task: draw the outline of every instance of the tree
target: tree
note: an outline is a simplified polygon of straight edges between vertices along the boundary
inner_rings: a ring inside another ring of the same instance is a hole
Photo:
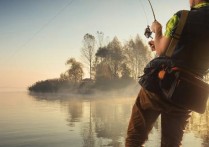
[[[87,63],[88,65],[89,63],[89,67],[90,79],[92,78],[92,66],[95,54],[95,45],[96,41],[94,36],[90,34],[89,35],[88,33],[84,35],[83,42],[83,48],[81,49],[81,53],[83,58]]]
[[[115,38],[109,43],[107,47],[109,50],[109,57],[108,55],[109,59],[108,58],[109,62],[108,65],[109,63],[110,67],[112,72],[113,78],[118,78],[120,73],[120,67],[122,64],[124,60],[124,56],[122,51],[122,47],[120,42],[117,37],[113,37]]]
[[[110,67],[110,66],[103,61],[104,62],[100,62],[102,63],[97,64],[96,69],[96,76],[95,74],[96,81],[105,81],[103,80],[107,81],[111,80],[112,74]]]
[[[124,49],[124,53],[126,57],[126,62],[129,66],[131,70],[131,76],[135,79],[137,79],[138,76],[142,74],[143,70],[144,67],[151,58],[151,52],[149,51],[147,46],[145,46],[143,42],[139,36],[137,35],[135,39],[136,40],[131,39],[125,44]]]
[[[126,79],[130,78],[131,71],[129,67],[128,68],[127,64],[123,63],[121,67],[121,77],[122,79]]]
[[[66,65],[70,65],[70,67],[66,72],[68,76],[68,79],[74,82],[74,84],[80,82],[82,80],[84,72],[83,73],[82,65],[81,63],[76,61],[74,58],[69,58],[71,59],[67,60]]]
[[[65,73],[61,73],[60,76],[60,80],[63,81],[67,81],[69,78],[67,74]]]
[[[130,39],[126,44],[124,47],[124,50],[126,58],[126,62],[129,66],[131,70],[131,74],[134,79],[136,79],[138,75],[138,71],[139,59],[140,61],[139,56],[139,48],[137,48],[135,42],[134,43],[133,39]]]
[[[105,61],[105,58],[107,58],[109,54],[109,49],[108,51],[107,47],[101,47],[97,50],[96,55],[95,53],[97,60],[99,57],[100,61],[101,63],[104,59]]]

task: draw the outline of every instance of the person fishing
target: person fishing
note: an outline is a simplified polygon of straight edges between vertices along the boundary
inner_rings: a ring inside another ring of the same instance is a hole
[[[179,28],[178,24],[184,11],[179,11],[171,17],[166,26],[166,30],[164,34],[162,32],[162,25],[158,21],[154,21],[151,26],[151,31],[155,33],[154,40],[149,41],[149,45],[152,50],[156,52],[159,57],[164,56],[173,38],[178,40],[178,41],[170,58],[172,62],[174,62],[176,67],[180,67],[187,70],[200,77],[203,77],[207,71],[209,67],[209,0],[189,0],[190,5],[191,9],[188,13],[181,35],[179,34],[175,34],[175,31]],[[157,119],[161,114],[161,147],[180,147],[185,128],[191,115],[191,110],[186,107],[179,106],[173,102],[166,99],[156,92],[152,92],[142,87],[140,91],[133,107],[127,131],[127,136],[125,142],[125,147],[141,147],[145,146],[145,143],[148,139],[148,135]],[[182,91],[182,93],[188,93],[191,91]]]

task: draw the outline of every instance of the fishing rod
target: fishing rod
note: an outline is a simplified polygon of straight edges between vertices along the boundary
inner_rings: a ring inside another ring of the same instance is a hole
[[[149,25],[147,25],[147,29],[146,27],[144,35],[148,38],[152,38],[153,39],[151,35],[152,35],[152,32]],[[154,19],[155,22],[156,20],[156,19],[153,7],[150,1],[151,0],[148,0],[149,4],[151,8]]]
[[[156,20],[156,19],[153,7],[150,1],[151,0],[148,0],[149,3],[153,14],[154,20],[155,22]]]

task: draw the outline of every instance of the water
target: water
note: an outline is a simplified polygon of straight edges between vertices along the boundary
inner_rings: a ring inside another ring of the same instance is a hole
[[[135,97],[123,97],[105,96],[105,99],[98,96],[91,97],[71,96],[63,94],[37,95],[31,95],[26,92],[0,92],[0,147],[102,147],[106,146],[111,147],[124,147],[124,140],[132,106],[135,100]],[[209,147],[209,108],[206,112],[204,115],[199,115],[193,112],[193,116],[187,128],[183,141],[183,147]],[[148,147],[155,147],[160,146],[160,120],[158,120],[155,125],[150,135],[147,144]]]

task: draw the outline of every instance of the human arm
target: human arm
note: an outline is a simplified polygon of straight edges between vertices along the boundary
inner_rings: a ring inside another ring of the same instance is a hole
[[[166,50],[168,47],[170,43],[171,39],[171,37],[164,36],[162,33],[162,26],[159,22],[155,21],[152,24],[151,29],[154,34],[155,32],[155,36],[153,42],[150,41],[149,44],[153,51],[153,48],[159,56],[165,54]]]

